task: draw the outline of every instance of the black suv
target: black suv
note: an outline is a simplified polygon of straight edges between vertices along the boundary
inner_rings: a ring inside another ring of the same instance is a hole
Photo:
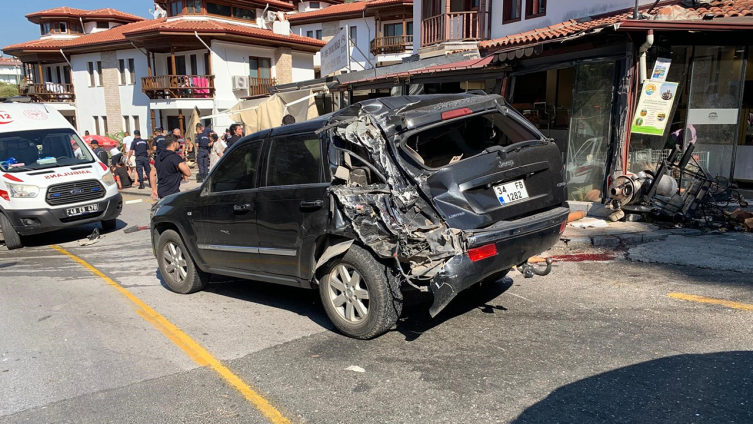
[[[433,293],[432,318],[461,291],[481,281],[498,281],[514,266],[527,267],[527,260],[556,244],[568,216],[563,168],[559,149],[497,95],[472,94],[391,97],[369,100],[316,119],[252,134],[234,145],[218,163],[200,189],[170,196],[154,205],[151,226],[154,251],[167,286],[177,293],[191,293],[206,287],[210,273],[319,290],[326,313],[338,329],[351,337],[372,338],[394,326],[402,310],[402,288],[410,286]]]

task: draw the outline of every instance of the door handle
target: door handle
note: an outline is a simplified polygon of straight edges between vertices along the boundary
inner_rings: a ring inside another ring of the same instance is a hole
[[[324,203],[322,200],[318,200],[314,201],[302,201],[300,205],[302,207],[300,208],[310,209],[319,208],[323,207]]]
[[[237,213],[240,213],[249,211],[251,208],[251,204],[241,204],[239,205],[234,205],[233,207],[233,211]]]

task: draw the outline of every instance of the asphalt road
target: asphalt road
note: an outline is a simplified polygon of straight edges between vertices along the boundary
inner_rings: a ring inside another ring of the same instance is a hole
[[[292,422],[422,422],[445,423],[474,422],[606,422],[753,423],[753,311],[753,277],[748,273],[671,264],[630,262],[621,254],[611,261],[557,263],[551,276],[526,280],[518,273],[505,281],[463,294],[435,319],[428,317],[429,296],[409,292],[403,316],[394,331],[372,341],[355,341],[333,332],[314,292],[259,283],[217,279],[203,292],[188,296],[173,294],[162,285],[146,231],[123,234],[125,226],[148,224],[148,200],[126,205],[120,228],[89,247],[77,242],[92,231],[92,226],[27,240],[32,246],[12,253],[0,246],[0,423],[206,422],[268,422],[258,409],[216,372],[190,358],[184,350],[139,314],[131,301],[104,280],[48,245],[56,244],[97,268],[187,334]],[[723,305],[696,302],[670,296],[671,292],[731,301]],[[365,372],[345,370],[355,365]]]

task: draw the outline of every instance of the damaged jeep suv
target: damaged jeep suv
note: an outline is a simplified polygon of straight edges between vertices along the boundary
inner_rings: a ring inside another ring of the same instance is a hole
[[[558,148],[498,96],[477,94],[445,95],[389,97],[366,101],[309,121],[255,133],[235,144],[222,158],[200,189],[167,197],[154,205],[151,224],[153,248],[166,284],[177,293],[192,293],[205,287],[211,274],[317,289],[327,314],[338,329],[351,337],[372,338],[394,326],[402,310],[402,289],[410,286],[433,293],[432,318],[461,291],[481,281],[497,281],[516,265],[527,274],[545,273],[528,265],[526,260],[556,244],[568,216],[562,160]]]

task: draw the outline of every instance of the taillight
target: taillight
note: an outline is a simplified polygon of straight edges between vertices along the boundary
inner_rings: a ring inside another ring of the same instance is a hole
[[[463,116],[469,115],[473,113],[471,109],[467,108],[460,108],[462,109],[450,110],[452,111],[443,112],[441,116],[442,120],[447,120]]]
[[[561,225],[559,231],[560,234],[564,233],[565,229],[566,229],[567,221],[564,221]]]
[[[496,244],[492,243],[492,244],[485,245],[477,248],[469,249],[467,253],[471,261],[474,262],[497,255],[497,251]]]

